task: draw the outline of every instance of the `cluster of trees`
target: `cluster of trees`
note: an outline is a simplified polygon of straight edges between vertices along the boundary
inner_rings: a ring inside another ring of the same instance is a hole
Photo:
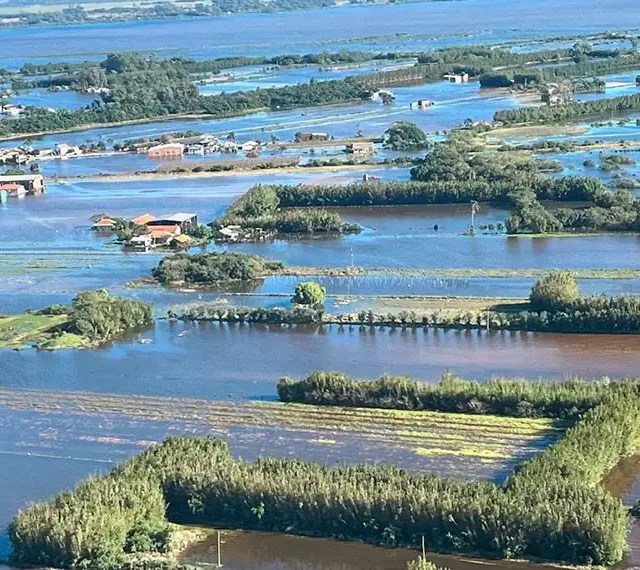
[[[555,123],[564,122],[591,117],[624,115],[640,109],[640,95],[628,95],[612,98],[604,98],[592,101],[574,102],[558,105],[527,107],[497,111],[494,115],[494,120],[507,125],[530,123]]]
[[[588,410],[601,403],[605,396],[624,385],[572,379],[561,382],[531,381],[507,379],[493,379],[486,382],[463,380],[446,373],[438,384],[429,384],[406,377],[384,376],[376,380],[366,381],[354,380],[345,374],[337,372],[316,372],[301,380],[282,378],[277,387],[279,397],[282,402],[289,402],[320,405],[447,412],[452,413],[486,414],[533,418],[544,417],[563,419],[580,417]]]
[[[392,150],[403,151],[409,151],[424,150],[430,148],[430,143],[425,133],[415,123],[408,121],[399,121],[394,123],[384,132],[384,146]]]
[[[188,284],[211,285],[232,281],[251,281],[263,278],[267,275],[276,273],[282,270],[284,266],[281,262],[270,262],[259,256],[239,253],[225,252],[212,252],[194,255],[183,253],[177,254],[163,258],[152,272],[153,277],[161,283],[166,285],[177,284]]]
[[[316,208],[289,208],[287,204],[282,203],[274,186],[257,185],[253,187],[231,205],[223,216],[215,220],[211,225],[215,228],[219,228],[229,225],[238,225],[246,229],[259,229],[284,234],[339,233],[358,233],[362,228],[358,225],[344,222],[338,213]]]
[[[3,121],[0,125],[0,137],[14,134],[68,129],[93,124],[114,123],[189,113],[207,114],[216,117],[226,117],[264,109],[277,110],[303,106],[331,104],[362,100],[369,98],[370,92],[359,80],[350,77],[340,80],[318,81],[290,86],[208,96],[200,96],[191,76],[190,65],[179,59],[163,60],[142,57],[136,54],[110,54],[100,67],[81,69],[64,80],[87,89],[91,87],[106,89],[89,107],[73,111],[64,109],[53,111],[38,107],[28,107],[22,116],[12,121]]]
[[[105,289],[93,292],[81,292],[73,300],[69,314],[70,320],[65,325],[66,331],[84,336],[93,342],[104,342],[117,337],[125,332],[147,326],[153,322],[153,309],[151,305],[143,302],[111,296]]]
[[[574,564],[612,565],[620,561],[625,553],[628,513],[620,500],[604,491],[598,483],[620,458],[636,451],[640,437],[640,398],[636,384],[628,383],[612,389],[590,408],[564,438],[527,462],[502,486],[484,482],[466,482],[430,475],[411,475],[397,468],[376,466],[330,467],[293,459],[262,458],[252,462],[233,460],[226,444],[220,440],[174,437],[116,468],[109,476],[89,480],[72,493],[66,493],[49,502],[32,505],[16,517],[9,528],[15,559],[23,564],[77,568],[96,567],[111,570],[121,563],[135,534],[137,546],[145,545],[150,550],[162,546],[163,512],[171,522],[337,537],[388,545],[418,547],[423,536],[431,551],[478,553],[506,558],[536,558]],[[587,388],[576,383],[575,401],[585,406]],[[571,384],[557,390],[568,404],[571,399]],[[544,400],[541,388],[522,388],[523,395],[538,394]],[[465,401],[468,393],[461,391],[461,401]],[[508,387],[517,392],[517,383]]]
[[[301,305],[315,307],[319,307],[324,303],[326,296],[326,289],[321,285],[316,282],[303,282],[296,285],[292,299],[292,303],[296,305]]]
[[[492,72],[494,68],[516,67],[551,62],[559,62],[570,57],[572,53],[570,49],[548,50],[526,53],[517,53],[508,49],[496,48],[489,46],[472,46],[445,48],[423,53],[417,54],[418,63],[414,66],[380,72],[366,76],[362,79],[369,85],[390,85],[411,82],[422,82],[441,81],[444,74],[452,73],[467,73],[474,78]]]
[[[591,207],[547,209],[540,202],[541,197],[537,196],[533,191],[527,190],[512,193],[513,208],[511,214],[506,223],[507,231],[512,234],[524,233],[584,232],[607,231],[613,232],[618,231],[636,232],[640,230],[640,202],[632,197],[628,189],[620,188],[602,195],[601,199],[590,199],[596,204]]]
[[[625,50],[594,50],[586,53],[570,64],[545,67],[528,68],[518,68],[501,71],[484,73],[479,77],[480,85],[484,87],[538,86],[548,83],[553,83],[568,79],[574,79],[573,86],[573,92],[590,92],[604,87],[602,80],[585,78],[595,78],[595,76],[611,74],[636,69],[640,66],[640,55],[636,52]]]

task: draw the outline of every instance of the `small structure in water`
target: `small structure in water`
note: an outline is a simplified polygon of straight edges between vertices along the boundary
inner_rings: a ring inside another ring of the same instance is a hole
[[[371,141],[365,141],[361,142],[356,142],[350,143],[345,146],[345,152],[349,154],[363,155],[375,153],[375,144]]]
[[[457,74],[448,74],[444,75],[444,79],[452,83],[460,84],[461,83],[468,83],[469,79],[469,74],[465,72]]]
[[[0,176],[0,191],[5,191],[8,197],[16,197],[21,198],[28,194],[39,194],[44,192],[45,186],[44,177],[39,174],[24,174],[16,175]]]
[[[427,109],[435,104],[434,103],[434,102],[428,99],[420,99],[420,100],[413,102],[410,104],[410,108],[415,109]]]

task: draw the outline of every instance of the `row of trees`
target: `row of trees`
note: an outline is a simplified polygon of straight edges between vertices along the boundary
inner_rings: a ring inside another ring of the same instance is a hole
[[[253,462],[232,460],[227,444],[216,439],[171,438],[115,469],[109,476],[89,480],[76,491],[26,509],[15,518],[9,529],[16,561],[21,563],[75,568],[98,567],[106,570],[119,567],[136,534],[136,545],[153,550],[162,540],[164,506],[170,522],[262,530],[359,540],[386,545],[418,547],[423,536],[431,551],[477,553],[506,558],[537,558],[575,564],[616,564],[625,553],[628,515],[621,501],[604,491],[598,483],[620,458],[636,450],[640,439],[640,398],[636,384],[628,383],[594,396],[594,405],[563,439],[523,465],[502,487],[492,483],[459,481],[430,475],[411,475],[396,468],[375,466],[329,467],[293,459],[263,458]],[[586,388],[577,383],[575,401],[584,406]],[[571,384],[559,389],[570,402]],[[522,387],[524,393],[543,391]]]
[[[494,115],[494,120],[507,125],[530,123],[555,123],[571,121],[592,117],[612,117],[626,114],[640,109],[640,95],[629,95],[612,98],[605,98],[582,102],[574,102],[558,105],[527,107],[497,111]]]
[[[448,373],[444,375],[438,384],[423,383],[407,377],[384,376],[376,380],[366,381],[354,380],[345,374],[337,372],[316,372],[305,378],[297,381],[286,377],[280,380],[277,387],[280,400],[286,402],[347,407],[356,407],[432,411],[455,413],[486,414],[533,418],[546,417],[563,419],[580,417],[588,410],[602,402],[605,396],[623,385],[573,379],[561,382],[531,381],[507,379],[495,379],[485,382],[462,380]]]
[[[507,312],[499,307],[473,311],[435,311],[431,314],[418,314],[414,311],[400,311],[396,313],[377,313],[371,310],[363,310],[357,313],[337,314],[325,313],[320,304],[304,303],[313,306],[314,311],[304,312],[293,312],[289,309],[255,309],[244,307],[231,307],[214,304],[187,307],[180,315],[171,315],[186,320],[197,320],[227,322],[255,322],[285,324],[353,325],[367,327],[433,328],[467,330],[517,330],[538,332],[609,333],[638,334],[640,330],[640,299],[632,296],[609,297],[603,296],[580,296],[575,276],[568,272],[553,272],[538,281],[532,288],[529,307],[519,312]]]

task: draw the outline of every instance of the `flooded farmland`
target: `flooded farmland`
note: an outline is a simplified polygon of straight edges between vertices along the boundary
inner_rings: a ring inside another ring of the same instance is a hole
[[[405,297],[415,305],[427,297],[527,297],[536,279],[553,269],[577,270],[582,294],[640,295],[640,236],[629,233],[593,234],[570,237],[510,237],[492,230],[510,216],[508,207],[481,203],[472,215],[470,205],[334,208],[346,221],[363,225],[362,234],[192,248],[191,252],[224,251],[251,253],[296,266],[343,270],[314,276],[273,276],[240,286],[170,289],[142,282],[167,252],[128,253],[90,229],[91,216],[101,213],[130,219],[144,213],[194,212],[204,224],[223,214],[230,204],[255,184],[347,184],[368,175],[385,180],[410,180],[409,167],[299,168],[295,171],[226,173],[197,177],[148,177],[132,174],[180,164],[128,152],[67,160],[43,160],[38,164],[48,183],[46,194],[0,204],[0,315],[70,302],[79,291],[101,290],[154,304],[156,320],[150,328],[94,350],[0,350],[0,480],[6,492],[0,502],[0,561],[10,555],[6,526],[18,509],[72,487],[90,474],[101,473],[169,435],[213,436],[228,440],[234,458],[249,460],[268,455],[297,458],[332,465],[364,462],[468,480],[502,483],[521,462],[556,442],[568,425],[542,420],[310,407],[277,404],[276,383],[281,376],[302,377],[316,370],[339,370],[361,379],[401,373],[435,384],[445,372],[481,380],[502,376],[549,380],[578,376],[591,379],[637,376],[640,365],[640,336],[327,326],[294,326],[171,322],[162,318],[172,306],[208,302],[265,307],[290,307],[292,290],[310,278],[327,288],[327,312],[376,310]],[[624,29],[640,18],[639,8],[625,0],[569,0],[561,5],[500,0],[466,0],[462,2],[439,2],[163,21],[0,29],[0,43],[12,47],[0,55],[0,68],[17,69],[25,62],[100,60],[119,43],[148,55],[198,58],[348,50],[415,51],[454,46],[503,45],[522,52],[572,47],[577,40],[557,37]],[[215,120],[184,118],[29,137],[29,146],[51,149],[55,144],[113,143],[191,129],[223,138],[291,141],[298,131],[319,131],[333,137],[381,136],[393,121],[413,121],[435,141],[467,119],[488,122],[496,111],[540,103],[504,89],[482,90],[477,83],[440,82],[394,88],[394,105],[372,102],[265,111]],[[404,570],[416,551],[277,534],[224,531],[223,564],[231,570]],[[584,124],[543,137],[532,133],[500,138],[512,144],[543,140],[597,142],[598,148],[537,156],[558,160],[565,170],[552,175],[594,175],[610,185],[619,174],[635,180],[640,174],[637,163],[607,173],[597,166],[606,143],[629,142],[624,154],[640,161],[640,130],[633,112],[626,123]],[[411,59],[341,68],[253,66],[228,70],[229,80],[198,85],[200,94],[213,95],[333,79],[414,63]],[[90,104],[96,95],[39,88],[17,93],[15,104],[74,109]],[[605,479],[604,486],[630,506],[640,495],[640,459],[626,457]],[[331,147],[266,147],[261,157],[301,157],[301,162],[346,158],[344,141]],[[576,95],[579,102],[635,94],[637,70],[605,75],[605,93]],[[433,555],[428,558],[450,570],[475,570],[481,565],[503,570],[523,569],[523,564]],[[182,562],[211,566],[216,548],[210,539],[184,552]],[[634,526],[626,567],[640,564],[640,529]],[[374,160],[424,156],[425,151],[393,151],[380,146]],[[612,37],[591,42],[598,49],[628,49],[631,42]],[[183,157],[184,164],[245,158],[220,154]],[[410,108],[420,98],[436,102],[426,110]],[[463,236],[472,219],[485,231]],[[3,149],[26,141],[1,141]]]

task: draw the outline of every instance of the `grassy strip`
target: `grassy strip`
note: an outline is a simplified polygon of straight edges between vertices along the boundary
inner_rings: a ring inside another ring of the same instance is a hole
[[[149,325],[153,319],[153,308],[145,303],[111,296],[104,289],[103,291],[79,293],[74,299],[70,306],[56,305],[34,312],[29,312],[19,315],[0,317],[0,348],[9,348],[20,349],[31,345],[41,349],[51,350],[59,348],[86,348],[95,347],[136,329]]]

